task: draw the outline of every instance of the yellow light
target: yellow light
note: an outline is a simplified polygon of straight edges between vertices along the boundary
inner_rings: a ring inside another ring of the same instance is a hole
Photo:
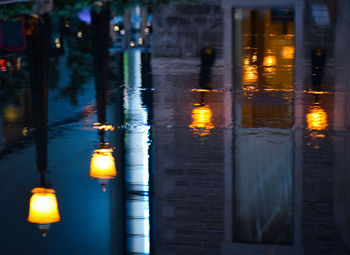
[[[284,46],[281,51],[281,54],[282,58],[287,59],[293,59],[294,57],[294,47],[292,46]]]
[[[269,56],[265,56],[264,59],[263,64],[264,66],[268,66],[268,67],[276,65],[277,61],[275,56],[271,55],[267,55]]]
[[[328,127],[327,114],[320,106],[319,104],[315,104],[313,105],[312,105],[306,117],[307,121],[307,129],[310,130],[317,130],[319,131],[324,130]]]
[[[192,124],[188,126],[192,129],[194,134],[198,134],[201,136],[209,135],[211,134],[210,130],[214,128],[214,126],[212,122],[212,112],[208,104],[204,106],[202,106],[194,108],[192,112]]]
[[[3,113],[4,117],[5,120],[10,123],[16,122],[21,120],[22,116],[23,116],[23,112],[21,108],[14,105],[8,105],[7,108],[5,108]]]
[[[107,130],[113,131],[115,129],[113,125],[105,124],[98,123],[94,123],[93,126],[94,129],[102,130],[109,131]]]
[[[103,149],[98,149],[94,151],[91,161],[90,168],[90,176],[94,178],[103,179],[111,179],[115,177],[117,173],[116,170],[114,158],[112,154],[113,150],[108,148],[101,148]]]
[[[119,26],[115,25],[114,27],[114,31],[117,31],[115,32],[119,31]]]
[[[258,75],[257,66],[247,65],[243,67],[243,81],[244,85],[248,84],[255,83],[258,81]]]
[[[143,44],[143,39],[141,38],[138,39],[138,44],[141,45]]]
[[[60,221],[60,216],[57,203],[55,192],[53,189],[49,189],[40,187],[32,189],[32,195],[30,199],[30,203],[28,219],[29,222],[41,224],[47,224],[56,222]]]
[[[59,38],[56,38],[55,41],[56,48],[60,48],[61,47],[60,40]]]
[[[135,46],[135,42],[133,41],[131,41],[130,44],[131,47],[134,47]]]
[[[77,37],[80,38],[82,38],[82,31],[78,31],[77,33]]]

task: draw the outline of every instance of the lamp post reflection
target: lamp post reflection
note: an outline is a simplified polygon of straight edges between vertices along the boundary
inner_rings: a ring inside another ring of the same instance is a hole
[[[215,127],[212,121],[212,111],[209,105],[204,103],[204,92],[201,92],[201,103],[199,104],[195,104],[196,107],[192,110],[192,122],[189,126],[192,130],[193,134],[201,136],[206,136],[211,134],[210,130],[214,128]]]
[[[209,105],[205,103],[204,97],[206,93],[215,92],[211,85],[211,69],[215,62],[216,57],[216,53],[215,49],[210,47],[200,49],[200,54],[201,60],[199,85],[200,89],[196,90],[200,92],[200,103],[194,104],[195,108],[193,109],[191,114],[192,122],[188,127],[191,129],[193,134],[201,136],[206,136],[211,134],[210,130],[215,127],[212,121],[212,111]]]
[[[108,58],[109,54],[108,50],[109,46],[109,20],[110,14],[107,3],[106,5],[101,4],[100,6],[95,6],[91,10],[91,17],[93,45],[94,70],[95,74],[96,107],[97,108],[98,122],[93,124],[93,128],[98,130],[98,132],[100,139],[100,145],[98,149],[94,150],[91,160],[90,167],[90,171],[89,175],[93,178],[98,179],[102,187],[103,191],[106,191],[106,185],[109,180],[114,178],[117,174],[114,156],[112,155],[113,150],[105,140],[105,135],[106,131],[113,131],[114,129],[113,125],[106,124],[106,116],[107,92],[109,80],[108,75]]]
[[[38,224],[42,234],[42,236],[46,236],[51,223],[59,222],[61,218],[59,212],[55,190],[49,187],[46,181],[47,167],[47,148],[48,138],[47,139],[48,128],[48,64],[50,48],[49,40],[51,35],[50,28],[50,19],[47,14],[37,19],[33,18],[32,23],[36,23],[28,37],[28,54],[30,81],[32,104],[32,116],[34,131],[34,136],[37,158],[37,168],[40,175],[40,186],[33,189],[29,204],[29,212],[27,220],[29,222]]]

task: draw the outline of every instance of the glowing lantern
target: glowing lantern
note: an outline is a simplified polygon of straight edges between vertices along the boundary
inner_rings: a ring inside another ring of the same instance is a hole
[[[29,214],[27,220],[32,223],[43,224],[47,224],[56,222],[60,221],[60,216],[58,208],[57,199],[56,200],[55,190],[40,187],[32,189],[32,195],[30,199]]]
[[[263,66],[268,66],[266,67],[275,66],[277,62],[276,57],[272,55],[267,55],[269,56],[265,56],[263,62]]]
[[[320,130],[318,131],[324,130],[326,129],[328,125],[327,118],[327,113],[317,104],[313,104],[315,105],[312,105],[309,112],[306,117],[307,121],[307,129],[310,130]]]
[[[204,105],[193,109],[192,114],[192,124],[188,126],[193,130],[195,134],[199,134],[201,136],[210,135],[210,130],[214,128],[214,126],[212,122],[212,112],[209,106],[208,105]]]
[[[294,47],[292,46],[284,46],[281,51],[282,58],[287,59],[293,59],[294,57]]]
[[[90,176],[94,178],[97,178],[102,180],[111,179],[115,177],[117,173],[116,170],[114,158],[112,154],[113,150],[109,148],[102,148],[94,151],[91,161],[90,170]]]

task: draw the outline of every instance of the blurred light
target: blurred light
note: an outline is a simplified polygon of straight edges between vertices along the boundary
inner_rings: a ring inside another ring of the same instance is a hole
[[[131,41],[130,44],[131,47],[134,47],[135,46],[135,42],[133,41]]]
[[[112,154],[113,150],[110,148],[103,148],[95,150],[92,156],[90,167],[90,176],[94,178],[103,179],[101,180],[111,179],[115,177],[117,173],[116,170],[114,158]]]
[[[258,81],[258,73],[257,66],[249,65],[247,65],[243,67],[243,83],[244,85],[248,84],[255,83]]]
[[[328,125],[327,116],[327,114],[324,109],[322,109],[318,103],[314,103],[310,108],[309,112],[306,117],[307,121],[307,129],[310,130],[317,130],[319,131],[327,129]]]
[[[150,30],[147,26],[144,30],[146,34],[147,32],[147,35],[150,31]]]
[[[269,56],[265,56],[263,62],[263,66],[268,66],[266,67],[275,66],[277,62],[276,60],[276,57],[272,55],[267,55]]]
[[[82,21],[88,24],[92,23],[91,22],[91,14],[89,9],[84,9],[78,13],[78,18]]]
[[[255,53],[252,57],[252,62],[256,62],[257,60],[257,55]]]
[[[120,32],[121,35],[124,35],[125,34],[125,30],[123,29],[121,29]]]
[[[114,26],[114,31],[116,31],[116,32],[120,30],[119,26],[117,25]]]
[[[82,31],[78,31],[77,33],[77,37],[80,38],[82,38]]]
[[[23,116],[23,112],[21,108],[11,104],[5,108],[3,113],[5,121],[11,123],[17,122],[17,121],[21,120],[22,116]]]
[[[210,135],[211,134],[210,130],[214,128],[214,126],[212,122],[212,113],[211,109],[208,104],[203,106],[200,106],[193,109],[192,114],[192,124],[188,126],[193,130],[193,133],[202,136]]]
[[[94,129],[102,130],[109,131],[107,130],[113,131],[115,129],[113,125],[105,124],[98,123],[94,123],[93,126]]]
[[[4,59],[0,59],[0,67],[1,71],[7,71],[6,62],[6,60]]]
[[[56,200],[55,190],[40,187],[32,189],[32,195],[30,199],[28,222],[40,224],[45,224],[52,223],[60,221],[60,216],[58,208],[57,199]]]
[[[281,51],[281,54],[282,58],[287,59],[293,59],[294,57],[294,47],[292,46],[284,46]]]
[[[21,57],[18,57],[16,63],[16,69],[19,70],[21,69]]]
[[[59,38],[56,38],[55,41],[56,48],[60,48],[61,47],[60,40]]]
[[[143,44],[143,39],[141,38],[138,39],[138,44],[141,45]]]
[[[69,21],[66,21],[65,26],[67,28],[70,26]]]

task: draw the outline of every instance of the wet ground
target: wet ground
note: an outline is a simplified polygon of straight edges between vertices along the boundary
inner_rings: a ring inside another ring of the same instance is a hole
[[[133,8],[118,17],[103,4],[64,17],[55,15],[29,16],[13,21],[0,21],[0,99],[0,255],[33,254],[156,254],[221,255],[300,254],[311,255],[350,254],[350,242],[349,135],[350,37],[350,3],[344,0],[332,1],[310,1],[249,2],[245,3],[208,1],[196,5],[178,4]]]

